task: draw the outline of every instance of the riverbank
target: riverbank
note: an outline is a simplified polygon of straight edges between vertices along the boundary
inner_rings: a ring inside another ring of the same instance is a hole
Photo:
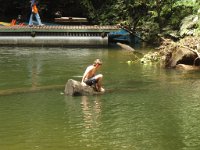
[[[175,68],[177,65],[182,64],[186,65],[199,66],[200,62],[200,53],[199,55],[200,47],[200,37],[196,36],[188,36],[184,38],[177,41],[176,42],[170,39],[168,39],[162,38],[162,40],[161,44],[158,48],[157,47],[155,52],[148,53],[141,59],[143,63],[146,62],[150,61],[153,62],[157,62],[159,61],[162,65],[163,67],[168,68]]]

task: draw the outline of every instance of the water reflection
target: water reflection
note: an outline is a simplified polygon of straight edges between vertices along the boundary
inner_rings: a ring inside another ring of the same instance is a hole
[[[94,128],[98,128],[98,127],[100,124],[101,108],[101,103],[99,99],[99,97],[94,97],[94,100],[91,101],[88,96],[82,96],[81,98],[82,102],[81,100],[81,106],[83,114],[84,125],[86,129]]]
[[[31,81],[31,86],[33,89],[37,87],[38,87],[39,83],[39,74],[40,74],[42,70],[41,69],[42,64],[41,63],[41,59],[40,61],[39,57],[35,56],[31,57],[30,57],[28,61],[28,65],[30,76],[29,74]]]
[[[69,120],[70,124],[76,120],[77,118],[80,122],[80,119],[82,120],[81,123],[82,122],[79,127],[80,127],[87,130],[88,131],[87,129],[94,129],[98,128],[101,123],[100,121],[102,108],[101,103],[100,97],[96,96],[83,96],[77,97],[65,96],[66,110],[65,114],[69,117],[71,117],[66,120]]]
[[[77,97],[65,96],[64,100],[66,105],[65,106],[65,110],[64,114],[65,120],[65,128],[64,126],[65,139],[69,142],[67,143],[73,146],[73,145],[78,143],[79,147],[79,149],[86,149],[90,148],[90,149],[101,145],[103,143],[99,141],[98,140],[100,131],[102,130],[100,129],[101,123],[101,117],[102,109],[101,98],[97,96],[83,96]]]

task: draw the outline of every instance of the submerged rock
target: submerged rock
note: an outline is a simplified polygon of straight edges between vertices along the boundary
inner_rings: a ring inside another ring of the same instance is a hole
[[[177,66],[176,64],[176,69],[185,70],[189,70],[187,71],[192,70],[200,70],[200,66],[194,66],[190,65],[178,64]]]

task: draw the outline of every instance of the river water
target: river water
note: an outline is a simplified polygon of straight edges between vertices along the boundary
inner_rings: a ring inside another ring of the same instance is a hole
[[[200,72],[174,70],[172,69],[164,69],[155,64],[151,64],[145,65],[140,63],[126,64],[127,61],[133,59],[134,55],[126,51],[114,48],[49,48],[37,47],[33,48],[19,47],[0,47],[0,149],[5,150],[199,150],[200,144]],[[104,75],[104,87],[107,91],[104,95],[94,96],[85,96],[73,97],[63,95],[64,86],[68,79],[81,80],[81,77],[87,65],[92,63],[95,58],[102,59],[103,65],[99,72]]]

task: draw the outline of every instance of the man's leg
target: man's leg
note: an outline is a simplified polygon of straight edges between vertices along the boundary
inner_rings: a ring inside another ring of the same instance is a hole
[[[31,13],[29,21],[29,26],[32,26],[33,24],[33,13]]]
[[[40,17],[38,13],[36,13],[35,16],[38,23],[38,25],[42,25],[42,23]]]
[[[102,81],[103,75],[101,74],[99,74],[95,76],[96,80],[97,80],[96,87],[99,92],[101,91],[102,87]]]

